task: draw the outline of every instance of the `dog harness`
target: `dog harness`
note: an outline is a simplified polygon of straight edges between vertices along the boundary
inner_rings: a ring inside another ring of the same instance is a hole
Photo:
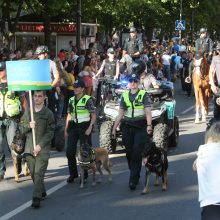
[[[91,149],[91,160],[87,162],[86,162],[82,160],[81,161],[81,156],[80,159],[78,159],[80,166],[88,168],[90,168],[90,163],[91,165],[94,161],[95,163],[96,158],[95,154],[95,150],[93,149]]]
[[[149,170],[155,172],[160,176],[162,175],[162,174],[161,170],[162,172],[162,167],[165,162],[165,156],[163,151],[161,151],[161,158],[159,162],[155,164],[153,163],[151,163],[154,162],[154,160],[150,163],[148,159],[145,165],[147,167],[148,167]],[[160,167],[161,169],[159,169]]]

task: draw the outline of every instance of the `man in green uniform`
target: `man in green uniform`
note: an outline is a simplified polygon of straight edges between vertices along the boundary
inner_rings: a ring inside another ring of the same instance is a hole
[[[28,111],[25,112],[21,119],[20,126],[21,131],[26,135],[25,154],[25,158],[27,162],[31,175],[34,184],[33,195],[32,207],[36,208],[40,207],[40,201],[46,196],[46,192],[44,182],[44,176],[47,169],[52,138],[53,138],[55,127],[55,121],[54,116],[51,110],[43,105],[46,98],[46,91],[34,91],[34,121],[31,121],[30,116],[30,112]],[[35,148],[33,144],[32,130],[35,127],[36,145]]]

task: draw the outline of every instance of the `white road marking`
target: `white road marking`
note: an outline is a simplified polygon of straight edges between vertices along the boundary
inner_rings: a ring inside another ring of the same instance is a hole
[[[185,114],[193,109],[195,106],[194,105],[181,112],[181,114]]]
[[[10,212],[1,217],[0,216],[0,220],[7,220],[18,214],[31,206],[32,201],[31,200],[27,202]],[[66,185],[67,185],[66,179],[65,181],[63,181],[57,185],[53,187],[47,191],[47,195],[50,195],[56,191],[62,188]]]
[[[20,213],[31,206],[32,201],[31,200],[27,202],[1,217],[0,216],[0,220],[7,220]],[[193,158],[196,156],[197,151],[193,152],[191,152],[177,155],[173,155],[169,156],[168,157],[169,162],[174,161]],[[47,191],[47,195],[50,195],[60,189],[67,185],[67,183],[65,179],[64,181],[63,181],[50,189]],[[126,155],[123,153],[121,154],[110,155],[110,158],[114,158],[124,156]]]

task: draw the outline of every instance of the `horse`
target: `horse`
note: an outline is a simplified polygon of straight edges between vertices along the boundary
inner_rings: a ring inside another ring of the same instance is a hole
[[[202,57],[198,59],[195,59],[194,57],[194,67],[192,77],[195,95],[196,103],[195,109],[196,111],[195,119],[195,123],[200,123],[200,118],[201,120],[201,122],[206,122],[206,117],[208,113],[208,104],[209,98],[211,94],[211,90],[209,82],[209,65],[206,58]]]

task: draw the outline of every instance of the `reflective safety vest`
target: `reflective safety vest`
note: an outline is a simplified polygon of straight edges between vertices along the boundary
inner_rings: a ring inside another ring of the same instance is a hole
[[[79,101],[75,104],[76,101],[75,96],[71,98],[70,97],[69,103],[71,104],[72,108],[71,112],[72,118],[72,120],[76,123],[89,122],[90,120],[90,114],[88,110],[87,108],[86,110],[86,105],[87,101],[91,98],[91,96],[85,95],[84,96],[83,95]]]
[[[145,118],[145,113],[144,100],[144,96],[146,92],[147,91],[141,90],[139,90],[138,94],[136,96],[134,101],[132,102],[130,101],[129,96],[129,91],[124,92],[122,95],[127,108],[125,111],[125,112],[124,116],[130,118]]]
[[[17,97],[14,92],[10,91],[7,91],[5,94],[0,91],[0,117],[3,117],[5,112],[7,116],[12,117],[19,115],[21,111],[21,103],[18,95]]]

